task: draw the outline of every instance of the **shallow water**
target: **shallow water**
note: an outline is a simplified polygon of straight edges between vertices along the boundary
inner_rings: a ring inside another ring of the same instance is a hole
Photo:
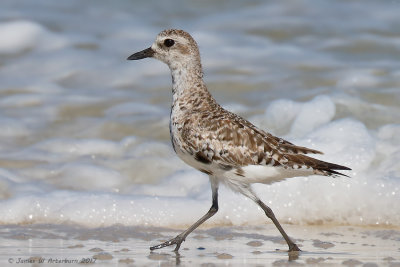
[[[182,163],[174,154],[169,141],[168,121],[171,97],[169,69],[155,59],[129,63],[125,57],[151,45],[156,34],[166,28],[175,27],[188,30],[199,43],[206,80],[211,92],[223,106],[249,119],[257,125],[294,143],[311,147],[325,152],[321,159],[352,167],[351,178],[329,178],[317,176],[291,179],[277,184],[253,186],[260,197],[271,206],[281,222],[299,225],[343,225],[400,227],[400,56],[400,1],[360,1],[226,1],[144,2],[70,1],[64,2],[3,0],[0,16],[0,223],[4,225],[15,224],[71,224],[89,227],[106,227],[118,224],[127,226],[186,227],[208,210],[211,200],[211,190],[206,176]],[[265,215],[250,201],[221,187],[219,213],[208,222],[207,226],[248,225],[264,225]]]
[[[205,230],[197,230],[190,239],[183,243],[179,253],[172,252],[172,247],[151,252],[148,248],[149,244],[156,244],[177,234],[179,232],[163,228],[153,228],[135,227],[116,225],[104,228],[87,229],[75,226],[37,225],[30,226],[9,226],[5,229],[0,227],[1,238],[0,257],[0,263],[13,265],[27,263],[39,265],[46,264],[53,266],[65,266],[66,264],[91,263],[97,266],[133,265],[138,266],[256,266],[286,266],[290,265],[305,266],[398,266],[400,256],[399,245],[400,232],[382,228],[353,227],[343,226],[332,227],[310,226],[289,226],[288,231],[297,237],[296,240],[303,252],[296,252],[288,253],[286,244],[277,234],[271,234],[275,230],[273,225],[258,227],[216,227]]]

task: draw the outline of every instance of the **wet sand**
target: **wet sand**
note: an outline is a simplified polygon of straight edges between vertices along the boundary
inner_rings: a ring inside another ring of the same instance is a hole
[[[288,233],[294,238],[303,252],[290,254],[286,250],[286,245],[272,224],[255,227],[225,227],[203,228],[196,231],[182,244],[179,254],[172,252],[172,247],[150,252],[149,245],[155,245],[181,232],[171,229],[117,226],[102,228],[91,229],[70,225],[9,225],[0,227],[0,262],[2,266],[28,264],[34,266],[44,265],[59,266],[82,264],[91,264],[97,266],[110,266],[114,265],[125,266],[172,266],[176,265],[185,266],[266,266],[270,265],[277,266],[297,265],[334,266],[338,265],[349,266],[400,266],[400,229],[387,227],[315,226],[304,226],[284,225]]]

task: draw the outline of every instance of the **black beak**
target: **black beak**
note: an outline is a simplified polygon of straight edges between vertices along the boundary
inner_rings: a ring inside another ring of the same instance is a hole
[[[139,52],[133,54],[126,59],[128,60],[137,60],[145,58],[152,57],[154,55],[154,51],[150,47],[146,49]]]

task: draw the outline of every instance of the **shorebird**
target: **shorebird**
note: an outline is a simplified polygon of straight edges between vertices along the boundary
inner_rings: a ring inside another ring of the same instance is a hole
[[[158,245],[150,247],[150,251],[172,245],[176,245],[174,251],[178,251],[182,243],[191,232],[215,214],[218,210],[218,190],[220,182],[231,189],[244,195],[252,200],[263,209],[267,217],[271,219],[287,243],[290,251],[300,251],[299,247],[290,239],[278,221],[273,212],[253,191],[251,187],[251,183],[262,183],[269,184],[293,177],[314,175],[333,176],[347,176],[336,170],[352,170],[347,167],[319,160],[304,154],[322,154],[322,152],[312,149],[295,145],[281,138],[275,136],[255,126],[243,118],[226,110],[217,103],[208,90],[203,80],[203,74],[199,50],[197,44],[190,34],[182,30],[168,29],[158,34],[152,46],[129,56],[127,60],[137,60],[145,58],[155,58],[165,63],[169,66],[172,76],[172,94],[173,100],[170,117],[170,132],[173,149],[184,162],[209,176],[212,192],[212,205],[207,213],[185,231],[170,240]]]

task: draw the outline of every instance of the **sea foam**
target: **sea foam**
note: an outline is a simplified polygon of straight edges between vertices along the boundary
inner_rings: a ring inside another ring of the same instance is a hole
[[[150,162],[158,161],[155,153],[161,153],[175,157],[169,146],[162,146],[166,151],[162,152],[157,144],[136,144],[131,141],[127,147],[125,141],[116,142],[97,140],[85,140],[62,139],[47,141],[30,148],[34,151],[45,151],[49,158],[43,156],[38,158],[52,162],[50,158],[56,155],[56,161],[48,166],[47,171],[37,173],[33,170],[26,172],[19,171],[9,172],[4,171],[0,174],[2,186],[2,204],[0,208],[3,223],[75,223],[93,227],[111,225],[117,223],[126,225],[179,226],[188,225],[208,209],[211,203],[211,191],[207,176],[180,163],[169,171],[152,167],[145,172],[162,172],[171,174],[159,177],[159,183],[130,185],[129,177],[116,167],[105,163],[107,158],[114,162],[123,161],[124,155],[143,157]],[[260,198],[273,208],[278,217],[284,222],[300,224],[319,223],[332,224],[368,225],[381,224],[400,225],[400,216],[392,212],[396,209],[400,188],[398,180],[393,177],[391,173],[399,171],[396,162],[400,156],[398,149],[386,144],[398,131],[398,125],[384,126],[376,133],[371,132],[359,121],[349,118],[334,120],[326,120],[309,133],[295,132],[298,137],[295,143],[324,151],[326,155],[317,157],[351,167],[352,171],[346,172],[350,177],[335,178],[316,176],[304,178],[292,178],[282,182],[270,185],[255,184],[254,188]],[[251,201],[230,191],[222,186],[220,194],[220,211],[207,225],[224,225],[229,224],[242,225],[263,223],[266,219],[258,207]],[[290,134],[296,121],[303,116],[311,116],[314,110],[305,108],[302,113],[295,109],[288,115],[293,117]],[[308,106],[321,107],[319,101],[328,101],[328,97],[321,97],[302,104]],[[24,178],[17,176],[36,177],[36,182],[23,182]],[[382,162],[379,166],[373,167],[377,159]],[[71,160],[76,163],[59,164]],[[271,102],[272,107],[281,101]],[[332,119],[332,114],[328,112],[326,116]],[[328,107],[329,112],[335,108]],[[39,156],[38,152],[30,152]]]

